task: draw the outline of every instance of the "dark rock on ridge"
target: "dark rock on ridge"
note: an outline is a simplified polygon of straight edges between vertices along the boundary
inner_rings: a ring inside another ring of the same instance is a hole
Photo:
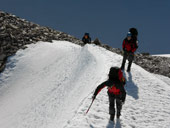
[[[48,27],[44,27],[25,20],[8,13],[6,13],[2,11],[0,11],[0,71],[2,71],[5,66],[4,63],[7,57],[8,57],[14,54],[20,49],[22,49],[26,47],[25,45],[38,42],[39,41],[45,41],[52,42],[52,40],[60,40],[73,42],[79,45],[82,45],[83,43],[83,42],[76,38],[63,32],[57,31],[52,29]]]

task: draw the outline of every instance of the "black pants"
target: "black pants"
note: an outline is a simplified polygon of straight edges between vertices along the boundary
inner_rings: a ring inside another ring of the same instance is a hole
[[[124,52],[123,59],[121,69],[124,69],[127,58],[129,62],[127,70],[129,70],[130,71],[132,63],[132,62],[134,59],[134,53],[129,52],[125,51]]]
[[[121,98],[117,98],[113,95],[109,95],[109,113],[114,119],[115,113],[117,110],[117,117],[118,119],[121,114],[122,104],[122,103],[120,99]],[[115,102],[116,103],[116,111],[115,109]]]

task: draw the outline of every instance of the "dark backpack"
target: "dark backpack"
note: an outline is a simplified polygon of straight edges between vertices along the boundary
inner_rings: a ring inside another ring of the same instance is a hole
[[[125,77],[124,79],[123,74],[120,68],[116,67],[111,67],[110,70],[109,75],[109,79],[118,80],[121,82],[125,83]]]
[[[138,39],[137,38],[138,34],[138,30],[135,28],[130,28],[129,31],[131,32],[132,36],[132,41],[135,45],[135,48],[138,48],[138,44],[137,43]]]
[[[131,32],[132,36],[136,36],[137,38],[138,34],[138,30],[135,28],[130,28],[129,31]]]
[[[84,35],[89,36],[89,33],[85,33]]]
[[[116,67],[111,67],[110,70],[109,74],[109,78],[110,80],[114,80],[114,84],[113,85],[108,87],[108,90],[109,94],[119,95],[123,93],[124,96],[125,94],[125,92],[121,90],[124,90],[125,81],[125,77],[124,79],[123,74],[120,68]]]

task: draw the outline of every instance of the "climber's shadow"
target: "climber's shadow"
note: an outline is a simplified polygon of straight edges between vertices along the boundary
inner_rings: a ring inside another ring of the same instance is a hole
[[[129,72],[126,76],[125,74],[126,78],[127,82],[126,80],[126,86],[125,87],[128,95],[132,96],[133,98],[137,100],[139,98],[138,93],[138,89],[137,85],[133,82],[132,78],[132,74]]]

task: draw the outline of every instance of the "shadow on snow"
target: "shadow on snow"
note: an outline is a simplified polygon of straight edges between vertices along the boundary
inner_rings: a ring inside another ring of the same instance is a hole
[[[127,94],[131,96],[135,99],[137,100],[139,98],[138,93],[138,88],[135,84],[132,79],[132,75],[129,71],[128,75],[124,75],[126,76],[126,80],[127,80],[125,88],[126,88]]]

